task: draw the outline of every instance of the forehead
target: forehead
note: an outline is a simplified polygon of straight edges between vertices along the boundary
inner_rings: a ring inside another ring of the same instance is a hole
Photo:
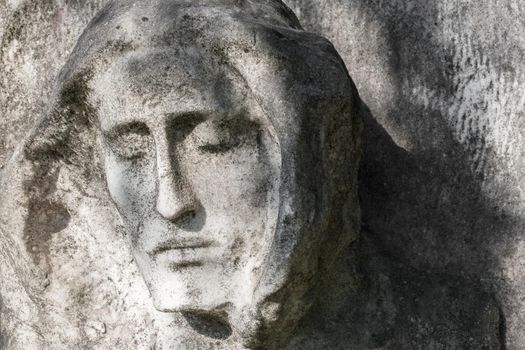
[[[96,107],[101,129],[106,130],[124,123],[156,121],[164,118],[168,115],[191,114],[232,115],[249,108],[248,89],[241,79],[223,65],[219,65],[210,57],[203,56],[197,49],[191,47],[177,50],[166,50],[150,52],[134,52],[113,62],[109,68],[95,75],[92,83],[90,101]]]

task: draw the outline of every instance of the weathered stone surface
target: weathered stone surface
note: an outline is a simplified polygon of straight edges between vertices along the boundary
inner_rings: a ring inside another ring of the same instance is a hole
[[[361,263],[350,259],[350,267],[360,266],[361,278],[332,289],[337,299],[349,299],[338,324],[350,335],[347,339],[333,335],[307,341],[311,348],[337,348],[337,342],[345,341],[356,348],[421,349],[521,349],[525,344],[523,290],[524,270],[521,190],[523,89],[523,6],[518,0],[450,1],[419,2],[413,1],[338,0],[330,1],[290,0],[286,2],[295,11],[305,28],[328,37],[342,56],[362,98],[372,112],[364,115],[366,140],[360,185],[363,220]],[[173,320],[142,303],[149,297],[121,237],[107,233],[105,229],[119,224],[103,217],[109,202],[101,205],[98,198],[104,189],[99,180],[85,193],[46,198],[56,192],[54,183],[34,188],[32,195],[41,200],[27,209],[36,218],[28,225],[19,220],[20,242],[2,241],[2,274],[11,290],[2,290],[4,315],[18,319],[0,340],[5,346],[16,334],[37,344],[39,336],[27,337],[41,301],[34,298],[48,289],[55,301],[44,313],[56,315],[50,324],[63,326],[50,332],[49,339],[78,339],[77,343],[67,343],[67,347],[128,348],[133,342],[146,349],[152,344],[164,345],[158,330],[193,322],[191,318]],[[14,149],[48,104],[53,82],[89,20],[106,2],[92,1],[0,1],[1,74],[0,105],[2,117],[0,121],[0,167],[4,165]],[[57,259],[50,263],[61,272],[49,277],[31,269],[32,263],[49,264],[49,257]],[[322,333],[322,313],[302,326],[312,334]],[[65,200],[72,207],[82,208],[80,217],[61,204]],[[89,234],[87,238],[67,229],[75,225]],[[10,298],[19,298],[19,309],[9,309]],[[26,241],[36,248],[25,259]],[[49,255],[49,242],[60,242]],[[64,172],[57,172],[57,184],[63,182]],[[27,214],[18,208],[9,212],[15,214]],[[65,258],[71,251],[82,253]],[[59,191],[72,192],[67,185]],[[295,343],[305,348],[298,337]],[[86,263],[73,265],[83,258]],[[66,181],[76,182],[76,175]]]
[[[344,60],[364,102],[369,106],[373,117],[366,121],[366,147],[361,174],[361,192],[364,234],[392,256],[422,271],[439,271],[458,281],[481,281],[485,289],[493,293],[501,308],[501,327],[507,350],[525,348],[525,312],[523,280],[525,262],[523,254],[523,159],[525,79],[524,3],[515,0],[453,1],[413,1],[339,0],[326,2],[291,0],[290,4],[306,28],[322,34],[332,41]]]
[[[350,265],[340,270],[338,263],[355,257],[360,221],[357,187],[362,128],[359,97],[342,61],[328,40],[302,30],[294,14],[279,1],[160,1],[117,1],[107,4],[88,24],[59,75],[45,111],[17,149],[2,177],[2,212],[8,214],[0,223],[7,241],[14,242],[4,250],[27,265],[35,265],[35,280],[2,285],[4,343],[10,348],[93,348],[129,348],[136,344],[145,348],[202,349],[305,348],[302,342],[332,343],[343,347],[347,327],[338,326],[331,311],[348,301],[322,296],[344,277],[355,290],[358,277]],[[28,333],[21,332],[15,309],[19,302],[12,292],[12,287],[27,290],[29,312],[34,312],[23,323]],[[335,325],[314,333],[298,323],[314,321],[321,314]],[[5,259],[6,276],[18,276],[15,262]],[[120,327],[126,327],[130,334],[122,337]],[[163,319],[167,325],[148,324]],[[308,313],[314,303],[318,313]],[[134,269],[134,259],[143,282]]]

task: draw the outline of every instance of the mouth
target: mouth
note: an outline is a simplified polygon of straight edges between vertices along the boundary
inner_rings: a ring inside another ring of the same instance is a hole
[[[212,248],[217,247],[217,242],[206,240],[186,240],[174,239],[163,242],[157,246],[148,254],[159,263],[168,267],[168,269],[174,271],[189,268],[202,266],[205,262],[215,260],[214,250]]]
[[[194,250],[208,248],[212,247],[216,245],[214,241],[204,240],[186,240],[172,239],[164,242],[156,246],[150,253],[151,256],[155,256],[169,251],[186,251],[188,252]]]

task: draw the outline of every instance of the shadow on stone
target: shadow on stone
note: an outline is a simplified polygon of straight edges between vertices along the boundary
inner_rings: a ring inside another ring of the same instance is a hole
[[[228,323],[224,319],[221,315],[209,313],[199,312],[183,312],[182,314],[192,328],[199,333],[208,337],[216,339],[227,339],[232,334],[232,330]]]

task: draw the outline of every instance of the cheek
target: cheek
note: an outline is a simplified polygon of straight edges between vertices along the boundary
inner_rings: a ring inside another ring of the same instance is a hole
[[[145,161],[140,163],[133,164],[128,161],[120,161],[111,151],[107,151],[105,159],[105,167],[108,189],[112,199],[121,214],[127,218],[141,216],[141,208],[148,207],[143,204],[154,203],[151,197],[155,190],[155,178],[151,176],[154,172],[154,164]]]
[[[188,162],[186,173],[191,174],[191,181],[193,189],[207,211],[216,213],[228,218],[258,219],[262,215],[257,215],[257,211],[266,211],[268,194],[271,189],[272,179],[271,168],[265,156],[256,151],[250,152],[243,152],[221,155],[193,154],[193,161]]]

